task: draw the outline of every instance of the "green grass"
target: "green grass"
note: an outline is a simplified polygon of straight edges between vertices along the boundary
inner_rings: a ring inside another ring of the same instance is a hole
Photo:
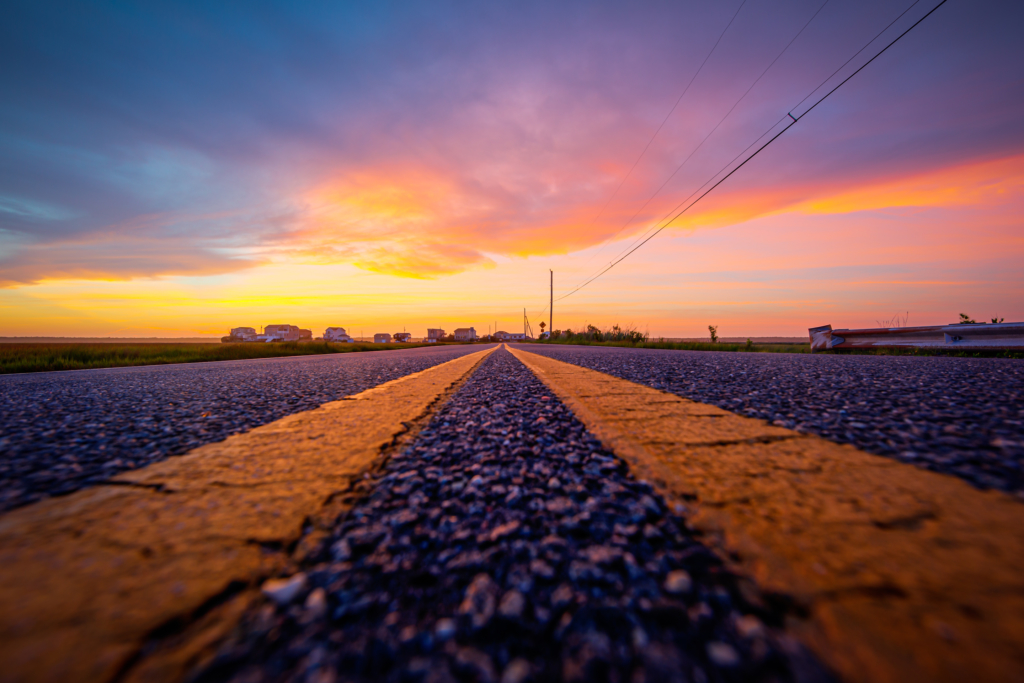
[[[22,343],[0,344],[0,374],[184,363],[343,353],[384,350],[394,350],[436,345],[419,343],[391,344],[311,342],[286,342],[282,343],[154,343],[132,344],[106,343]]]
[[[732,343],[645,341],[636,342],[626,341],[599,341],[584,339],[578,335],[570,339],[561,338],[553,341],[532,342],[542,344],[599,346],[658,349],[731,352],[790,353],[810,354],[810,342],[797,344],[755,343],[748,344]],[[818,352],[835,355],[870,355],[934,357],[939,356],[981,358],[1003,358],[1024,359],[1024,353],[1017,351],[995,350],[951,350],[932,348],[881,348],[875,349]]]

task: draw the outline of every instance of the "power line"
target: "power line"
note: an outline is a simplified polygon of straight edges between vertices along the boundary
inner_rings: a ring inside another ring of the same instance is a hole
[[[620,255],[646,236],[659,225],[662,221],[666,220],[683,205],[692,198],[717,177],[717,175],[729,167],[738,159],[749,150],[754,147],[782,122],[787,118],[788,115],[781,118],[764,133],[735,156],[710,178],[706,181],[683,200],[676,205],[639,236],[628,246],[624,250],[619,252]]]
[[[762,135],[740,152],[707,181],[695,190],[686,198],[678,203],[635,240],[630,246],[644,237],[661,222],[665,220],[698,193],[720,173],[726,169],[750,149],[755,146],[777,126],[788,118],[794,119],[791,113],[787,113],[765,131]],[[912,4],[882,29],[874,37],[823,81],[790,110],[791,112],[797,109],[809,98],[873,43],[883,34],[912,9],[922,0],[915,0]]]
[[[663,221],[667,219],[682,206],[701,191],[705,187],[720,173],[729,167],[746,152],[756,145],[782,122],[789,118],[794,118],[788,113],[771,126],[758,138],[728,162],[715,174],[683,200],[678,203],[650,227],[639,236],[623,250],[619,252],[620,255],[639,241],[643,239]],[[914,0],[914,2],[882,29],[858,51],[841,65],[789,111],[795,111],[809,98],[865,50],[898,21],[912,9],[919,4],[921,0]]]
[[[717,172],[711,176],[708,180],[695,190],[687,197],[677,204],[674,208],[670,210],[630,244],[624,251],[628,251],[628,253],[619,252],[619,253],[610,265],[601,270],[597,273],[566,294],[563,295],[555,300],[557,301],[567,297],[574,293],[602,275],[623,259],[649,240],[651,238],[644,239],[652,230],[656,230],[655,234],[669,225],[672,221],[660,227],[656,227],[661,223],[666,220],[682,206],[685,204],[696,195],[701,192],[701,190],[714,180],[714,178],[727,169],[749,150],[754,147],[763,139],[770,134],[777,126],[788,118],[793,118],[790,113],[781,118],[771,126],[761,135],[735,156],[728,162]],[[921,0],[916,0],[910,5],[904,11],[878,32],[876,35],[866,42],[864,46],[848,59],[829,76],[823,80],[820,84],[813,89],[795,106],[790,111],[795,110],[837,74],[846,66],[878,39],[882,35],[904,16],[912,9],[919,4]],[[729,115],[742,100],[771,67],[782,55],[807,27],[812,20],[814,19],[824,6],[824,3],[803,27],[800,32],[798,32],[786,47],[775,59],[761,75],[747,90],[744,94],[733,106],[730,110],[714,129],[701,141],[701,146],[708,138]],[[645,203],[644,206],[662,189],[667,182],[667,181]],[[673,174],[673,175],[689,160],[689,156]],[[863,68],[874,59],[874,57],[860,67]],[[541,316],[548,310],[546,305],[544,309],[540,314]],[[626,227],[627,224],[620,228],[619,232]],[[932,9],[932,11],[938,8],[941,4]],[[898,40],[903,36],[901,35],[895,39]],[[888,46],[882,50],[882,52],[890,47]],[[881,53],[880,51],[875,57],[879,56]],[[850,77],[856,74],[858,72],[854,72]],[[676,216],[671,219],[674,220],[679,216]],[[639,211],[632,217],[635,218]],[[810,107],[804,114],[810,111]],[[826,98],[831,92],[825,95]],[[638,242],[642,242],[638,246],[637,243]],[[697,201],[704,196],[702,195]],[[927,14],[922,20],[928,16]],[[842,85],[845,81],[838,85]],[[910,27],[913,28],[916,24]],[[786,132],[784,130],[780,132]],[[692,151],[690,157],[693,154]],[[636,245],[634,249],[633,245]],[[795,119],[793,121],[795,124]]]
[[[689,204],[637,245],[612,262],[601,271],[555,301],[559,301],[572,295],[610,270],[649,241],[740,169],[816,107],[916,27],[948,0],[941,0],[938,4],[873,56],[867,61],[798,116],[793,116],[791,111],[786,116],[792,120],[780,131],[774,135],[749,156]],[[811,95],[822,87],[823,83],[812,90]],[[867,44],[874,42],[878,35]],[[712,179],[722,172],[718,171]],[[800,102],[803,103],[810,95]],[[764,133],[759,139],[763,139]]]
[[[838,67],[835,71],[791,109],[790,111],[796,110],[819,89],[827,82],[836,76],[845,67],[865,50],[883,34],[912,9],[919,4],[921,0],[915,0],[912,4],[893,20],[844,63]],[[937,5],[932,11],[938,8]]]
[[[606,243],[622,232],[658,195],[701,148],[708,139],[712,136],[743,100],[793,44],[827,4],[829,0],[825,0],[823,3],[773,60],[751,84],[744,93],[732,106],[713,128],[709,131],[701,141],[667,178],[648,198]]]
[[[726,26],[674,104],[623,178],[595,217],[590,222],[595,223],[604,212],[645,155],[649,148],[680,103],[717,48],[722,39],[748,0],[743,0]],[[615,234],[605,240],[602,247],[617,236],[627,226],[623,225]],[[588,261],[595,257],[599,250]]]

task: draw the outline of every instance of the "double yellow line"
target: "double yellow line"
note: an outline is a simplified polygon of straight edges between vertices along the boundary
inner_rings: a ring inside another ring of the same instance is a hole
[[[634,475],[653,484],[738,572],[751,578],[749,596],[779,594],[797,606],[787,627],[847,681],[1024,681],[1024,507],[1004,494],[977,491],[956,478],[935,474],[535,354],[512,350],[604,444],[629,463]],[[254,599],[254,585],[267,576],[285,573],[328,533],[334,520],[354,503],[351,486],[409,438],[494,349],[469,355],[122,476],[114,482],[0,516],[0,656],[3,680],[46,681],[177,680],[210,654]]]

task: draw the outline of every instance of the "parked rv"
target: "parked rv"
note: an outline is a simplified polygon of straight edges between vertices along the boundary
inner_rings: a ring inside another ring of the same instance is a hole
[[[229,337],[224,341],[241,342],[252,342],[257,340],[257,334],[255,329],[251,327],[239,327],[231,329]]]
[[[248,327],[233,328],[228,336],[221,338],[225,342],[267,342],[300,341],[312,341],[312,330],[298,328],[297,326],[284,324],[267,325],[262,333],[257,334],[254,328]]]
[[[323,337],[325,341],[350,343],[355,342],[347,333],[344,327],[330,327],[325,330]]]

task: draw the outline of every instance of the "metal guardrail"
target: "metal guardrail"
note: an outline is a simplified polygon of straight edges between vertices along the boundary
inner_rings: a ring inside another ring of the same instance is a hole
[[[812,351],[910,347],[951,349],[956,348],[970,348],[992,350],[1024,350],[1024,323],[995,323],[991,324],[977,323],[895,328],[858,329],[834,329],[829,325],[809,329],[809,333]]]

